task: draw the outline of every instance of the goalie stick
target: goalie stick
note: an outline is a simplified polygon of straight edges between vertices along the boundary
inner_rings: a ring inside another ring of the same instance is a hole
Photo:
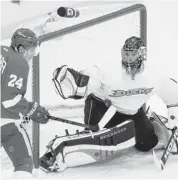
[[[172,130],[172,134],[169,140],[165,150],[164,151],[162,156],[160,160],[158,158],[156,155],[154,149],[152,152],[154,160],[155,163],[160,170],[163,170],[165,166],[167,161],[170,154],[170,153],[173,154],[178,154],[178,143],[177,140],[178,136],[178,132],[177,127],[174,127]],[[174,145],[176,145],[177,151],[176,153],[173,153],[171,152]]]

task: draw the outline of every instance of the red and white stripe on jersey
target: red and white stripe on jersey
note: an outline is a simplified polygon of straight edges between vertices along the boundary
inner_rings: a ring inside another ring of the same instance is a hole
[[[14,106],[15,105],[21,100],[22,96],[23,95],[18,94],[18,95],[13,98],[14,99],[3,101],[2,103],[4,107],[4,108],[8,108]]]

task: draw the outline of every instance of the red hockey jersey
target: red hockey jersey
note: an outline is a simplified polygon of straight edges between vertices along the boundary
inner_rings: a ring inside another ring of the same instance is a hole
[[[5,46],[1,46],[1,58],[0,62],[1,72],[1,118],[15,119],[19,119],[20,118],[19,113],[21,113],[25,111],[27,111],[30,106],[30,102],[29,102],[24,98],[25,92],[26,94],[27,83],[29,71],[29,66],[28,64],[19,53],[15,51],[10,47]]]

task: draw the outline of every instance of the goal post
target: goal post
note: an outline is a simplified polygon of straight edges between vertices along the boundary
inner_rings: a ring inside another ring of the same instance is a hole
[[[142,4],[135,4],[119,10],[99,17],[83,22],[77,24],[57,31],[46,34],[43,35],[39,37],[40,41],[40,45],[47,41],[63,36],[80,31],[81,30],[103,23],[110,20],[118,18],[122,16],[126,16],[127,15],[135,12],[139,12],[139,21],[140,31],[140,35],[146,46],[147,42],[147,16],[146,7]],[[32,100],[38,102],[40,105],[40,54],[34,58],[32,66],[33,67],[32,74]],[[40,136],[40,125],[37,123],[33,122],[32,127],[32,139],[33,157],[34,167],[37,168],[39,167],[40,141],[39,142]]]

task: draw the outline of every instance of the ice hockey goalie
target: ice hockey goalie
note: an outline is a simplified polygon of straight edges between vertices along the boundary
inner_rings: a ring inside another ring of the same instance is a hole
[[[121,59],[119,69],[115,72],[106,74],[101,72],[99,66],[96,66],[79,71],[74,70],[66,65],[57,68],[53,74],[53,81],[56,92],[64,99],[74,99],[76,100],[85,98],[84,113],[84,123],[87,125],[97,125],[99,130],[91,133],[85,131],[78,134],[62,137],[56,137],[49,145],[49,149],[40,160],[41,167],[47,171],[60,171],[68,167],[90,163],[104,159],[121,150],[121,149],[133,146],[138,150],[143,152],[147,152],[158,146],[161,141],[163,141],[162,146],[164,149],[167,145],[171,134],[172,125],[178,127],[178,116],[177,111],[178,89],[177,82],[162,74],[149,67],[145,62],[146,58],[146,47],[140,37],[134,37],[127,38],[121,50]],[[159,118],[153,118],[152,122],[148,117],[147,112],[145,112],[143,106],[155,93],[160,97],[168,108],[168,121],[166,127]],[[171,119],[172,115],[177,118]]]
[[[108,129],[103,129],[96,132],[92,132],[89,130],[82,131],[72,135],[68,135],[61,137],[56,136],[52,141],[50,141],[47,147],[48,149],[46,153],[40,158],[40,166],[44,171],[49,172],[58,172],[62,171],[67,168],[95,162],[98,161],[103,160],[114,155],[124,149],[135,146],[135,132],[134,123],[132,120],[128,120],[118,125]]]

